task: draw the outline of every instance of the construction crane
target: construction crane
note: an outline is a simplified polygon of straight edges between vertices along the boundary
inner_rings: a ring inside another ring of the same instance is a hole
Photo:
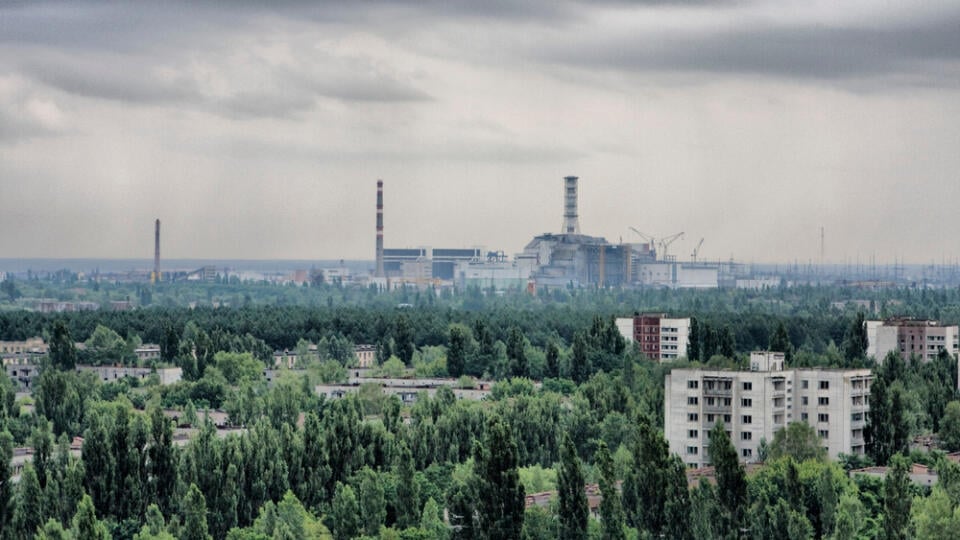
[[[661,248],[664,261],[672,261],[676,259],[675,255],[672,257],[667,255],[667,250],[670,244],[671,244],[676,240],[684,236],[684,232],[680,232],[673,235],[668,236],[660,239],[659,244]]]
[[[642,232],[631,226],[628,228],[641,237],[645,240],[650,243],[651,247],[654,247],[655,243],[655,238]]]
[[[698,243],[696,247],[694,249],[691,256],[692,260],[692,262],[696,262],[699,254],[699,251],[704,241],[704,238],[701,238]]]

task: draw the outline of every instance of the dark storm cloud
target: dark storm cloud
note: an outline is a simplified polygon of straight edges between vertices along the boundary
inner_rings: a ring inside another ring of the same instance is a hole
[[[910,84],[957,85],[960,81],[955,63],[960,59],[960,9],[943,10],[942,16],[924,21],[893,22],[886,26],[848,25],[829,25],[822,21],[763,25],[744,23],[725,29],[679,29],[647,32],[593,33],[580,39],[557,43],[538,55],[547,61],[587,68],[666,72],[697,72],[758,75],[782,78],[837,80],[891,76]]]

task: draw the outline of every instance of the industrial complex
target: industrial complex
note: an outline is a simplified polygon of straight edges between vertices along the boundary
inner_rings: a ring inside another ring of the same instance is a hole
[[[578,211],[578,176],[563,177],[563,218],[561,232],[535,235],[522,250],[511,259],[501,251],[487,251],[482,248],[385,248],[383,220],[383,180],[377,181],[376,262],[373,280],[383,287],[439,285],[447,283],[463,287],[476,286],[495,289],[522,288],[598,287],[715,288],[735,284],[737,267],[732,263],[678,262],[675,257],[658,256],[654,239],[650,237],[643,243],[613,243],[604,238],[581,233]],[[663,252],[670,242],[683,234],[679,234],[659,242]]]

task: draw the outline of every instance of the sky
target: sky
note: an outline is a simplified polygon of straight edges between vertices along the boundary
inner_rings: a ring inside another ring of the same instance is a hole
[[[385,181],[385,246],[474,247],[517,253],[536,234],[561,231],[563,176],[579,176],[581,231],[616,242],[642,242],[632,228],[657,238],[684,232],[669,251],[685,260],[703,237],[700,258],[762,262],[820,261],[832,262],[957,263],[960,228],[960,4],[954,0],[720,0],[591,0],[221,1],[12,1],[0,2],[0,258],[152,258],[154,218],[162,220],[163,254],[167,258],[373,259],[376,179]]]

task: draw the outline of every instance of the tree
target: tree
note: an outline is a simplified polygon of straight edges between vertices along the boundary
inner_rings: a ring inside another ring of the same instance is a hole
[[[507,354],[510,364],[509,373],[515,377],[526,377],[528,374],[528,368],[525,350],[526,344],[526,340],[518,327],[512,326],[508,332],[507,347]]]
[[[937,540],[955,537],[960,528],[960,508],[955,507],[947,493],[940,486],[935,486],[928,498],[916,497],[913,502],[911,523],[914,534],[913,538],[920,540]]]
[[[49,357],[51,365],[58,370],[70,371],[74,369],[77,361],[77,353],[75,344],[65,323],[61,320],[57,320],[54,324],[49,347]]]
[[[515,540],[520,538],[522,529],[525,504],[524,487],[520,484],[517,468],[517,446],[506,423],[499,416],[495,415],[488,421],[483,443],[475,446],[474,457],[478,480],[478,505],[479,533],[482,538],[501,540]]]
[[[92,500],[89,495],[84,495],[77,507],[77,510],[73,518],[71,531],[73,537],[77,539],[94,540],[110,540],[111,536],[108,532],[104,523],[97,519],[94,505]]]
[[[330,517],[332,531],[336,540],[348,540],[355,537],[360,532],[359,509],[355,494],[351,487],[338,482],[336,486],[332,503]]]
[[[769,350],[784,353],[785,357],[785,361],[787,365],[791,365],[792,361],[793,349],[786,327],[781,319],[770,338]]]
[[[768,455],[770,459],[775,460],[785,456],[790,456],[797,462],[802,462],[809,459],[824,460],[827,453],[821,445],[821,441],[815,429],[804,421],[789,422],[787,427],[776,432],[773,441],[769,446]]]
[[[582,332],[578,332],[573,339],[571,364],[569,370],[571,379],[580,384],[587,380],[592,372],[591,362],[590,362],[587,349],[588,346],[586,337]]]
[[[18,493],[13,522],[14,535],[18,538],[30,538],[43,522],[42,492],[35,469],[29,463],[23,470],[18,487]]]
[[[191,483],[182,504],[181,511],[184,521],[180,536],[181,540],[212,540],[208,531],[206,499],[196,484]]]
[[[832,540],[855,540],[861,538],[866,519],[864,507],[855,493],[845,493],[840,497],[837,509],[833,533],[829,538]]]
[[[906,458],[898,454],[891,460],[892,466],[889,470],[884,481],[883,494],[883,523],[884,539],[889,540],[906,540],[909,536],[909,525],[911,510],[912,496],[909,475],[909,464]]]
[[[700,325],[696,317],[691,317],[688,337],[687,354],[688,360],[695,362],[701,360],[701,345],[702,339],[701,334]]]
[[[396,495],[397,523],[400,528],[415,527],[420,521],[419,512],[421,508],[418,488],[415,478],[414,464],[412,454],[405,442],[401,441],[394,468],[397,479]]]
[[[865,358],[868,345],[865,320],[863,312],[859,312],[847,329],[843,339],[842,349],[848,366],[856,360]]]
[[[605,442],[600,440],[596,457],[600,475],[599,486],[602,499],[600,505],[602,540],[625,540],[624,525],[624,515],[619,493],[616,487],[616,478],[612,458]]]
[[[559,506],[558,513],[560,524],[559,538],[563,540],[582,540],[586,538],[589,513],[588,503],[584,489],[585,482],[580,462],[571,438],[564,432],[561,447],[561,457],[560,470],[558,474],[558,492]]]
[[[387,514],[384,488],[378,473],[365,466],[359,473],[360,478],[359,489],[359,512],[363,533],[368,536],[376,536],[380,528],[384,524]]]
[[[736,531],[742,522],[743,516],[743,510],[746,504],[747,488],[745,472],[739,461],[736,451],[725,430],[723,422],[717,422],[709,434],[709,455],[711,463],[715,468],[717,487],[717,495],[721,506],[724,510],[724,517],[726,534]]]
[[[545,358],[545,377],[550,378],[557,378],[560,376],[559,361],[559,349],[554,341],[549,341],[546,347]]]
[[[456,378],[462,376],[465,372],[467,349],[468,331],[463,325],[451,325],[449,329],[449,334],[447,356],[447,364],[448,374],[452,377]]]
[[[402,313],[396,317],[393,335],[396,348],[396,354],[406,366],[410,366],[416,346],[414,340],[414,333],[409,318]]]
[[[7,528],[11,527],[13,514],[13,496],[11,479],[12,473],[10,464],[13,457],[13,436],[5,429],[0,432],[0,531],[6,530]],[[0,423],[0,429],[4,425]]]
[[[870,389],[870,409],[868,413],[868,421],[865,431],[865,439],[868,453],[878,465],[885,465],[893,453],[893,429],[891,425],[891,414],[887,391],[887,384],[883,377],[875,377]]]
[[[441,508],[431,496],[424,505],[420,525],[420,529],[432,540],[445,540],[449,535],[449,531],[443,521]]]
[[[960,450],[960,401],[951,401],[946,406],[944,415],[940,423],[939,439],[944,449],[949,452]]]

